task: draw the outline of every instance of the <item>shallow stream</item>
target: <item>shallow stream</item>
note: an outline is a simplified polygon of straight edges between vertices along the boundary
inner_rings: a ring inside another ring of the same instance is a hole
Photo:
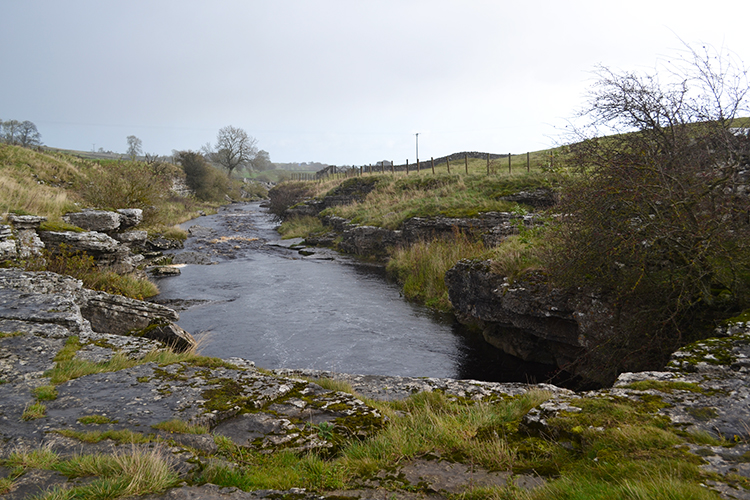
[[[262,368],[305,368],[349,373],[453,378],[498,381],[542,382],[549,377],[552,367],[524,363],[495,349],[448,317],[437,315],[422,306],[406,302],[400,295],[399,287],[385,278],[382,268],[367,265],[325,249],[299,252],[280,239],[274,218],[256,203],[226,206],[216,215],[201,217],[182,225],[187,229],[195,226],[183,250],[176,254],[177,260],[198,256],[217,262],[212,265],[187,264],[180,275],[157,280],[161,291],[157,301],[181,307],[179,325],[202,340],[202,354],[221,357],[239,356],[253,361]]]

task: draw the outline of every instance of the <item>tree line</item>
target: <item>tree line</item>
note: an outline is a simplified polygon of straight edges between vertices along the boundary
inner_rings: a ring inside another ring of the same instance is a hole
[[[24,147],[32,147],[41,145],[41,135],[38,131],[36,125],[32,122],[27,120],[21,121],[12,119],[6,121],[0,120],[0,142],[12,145],[16,145]]]

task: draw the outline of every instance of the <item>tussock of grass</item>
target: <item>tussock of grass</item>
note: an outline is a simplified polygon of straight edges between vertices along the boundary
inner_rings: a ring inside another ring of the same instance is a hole
[[[668,476],[654,476],[647,473],[639,478],[635,477],[614,482],[582,476],[566,477],[551,483],[529,493],[519,493],[515,496],[511,497],[519,500],[545,500],[549,499],[570,500],[584,499],[589,500],[609,500],[613,499],[634,500],[715,500],[719,498],[716,493],[694,482],[688,482]]]
[[[110,455],[89,455],[77,456],[59,463],[54,469],[70,477],[81,477],[96,476],[94,480],[86,484],[68,489],[55,488],[37,499],[46,500],[76,498],[92,499],[105,498],[117,498],[159,493],[178,484],[179,478],[165,452],[159,447],[149,451],[138,450],[134,448],[129,452],[121,452]]]
[[[507,277],[511,282],[525,273],[530,271],[543,269],[543,254],[545,246],[541,230],[527,231],[523,234],[511,236],[503,240],[497,247],[493,248],[490,254],[491,262],[490,268],[492,272]]]
[[[45,372],[45,376],[50,377],[52,383],[58,385],[73,379],[92,374],[118,371],[151,362],[163,365],[185,362],[195,366],[210,368],[224,367],[230,369],[236,369],[236,366],[219,358],[208,357],[199,355],[196,351],[198,346],[189,351],[177,353],[169,349],[151,351],[138,360],[131,359],[121,352],[116,352],[109,361],[96,363],[86,360],[74,359],[77,351],[81,348],[80,340],[75,336],[70,336],[65,345],[54,358],[56,364],[54,368]]]
[[[489,470],[506,470],[512,466],[515,460],[515,453],[504,438],[506,433],[511,432],[516,422],[532,408],[550,397],[549,393],[542,391],[531,391],[505,403],[491,404],[465,404],[451,401],[441,393],[419,393],[403,403],[393,403],[394,408],[407,413],[404,417],[395,419],[389,427],[367,442],[353,444],[343,451],[343,460],[348,468],[362,474],[389,467],[403,460],[431,453],[447,458],[480,465]]]
[[[282,235],[282,239],[288,239],[300,237],[306,237],[312,234],[318,233],[323,231],[324,227],[321,221],[317,217],[305,216],[300,217],[293,217],[286,220],[281,224],[277,230]]]
[[[57,398],[58,394],[56,387],[53,385],[44,385],[46,386],[41,386],[34,389],[33,393],[38,400],[41,401],[55,400]]]
[[[13,451],[2,463],[5,467],[14,468],[37,469],[50,469],[59,462],[59,455],[47,447],[40,448],[31,450],[21,449]]]
[[[108,361],[100,363],[96,363],[86,360],[70,359],[57,362],[55,367],[44,374],[50,378],[51,382],[56,385],[84,376],[98,373],[113,372],[132,367],[140,362],[128,358],[125,354],[118,352]]]
[[[98,425],[112,423],[117,423],[106,416],[100,415],[88,415],[78,418],[77,420],[80,424],[85,425]]]
[[[127,429],[99,431],[79,431],[68,429],[60,429],[55,431],[64,436],[88,443],[98,443],[104,440],[110,439],[120,444],[133,444],[146,443],[153,440],[153,435],[145,435],[131,431]]]
[[[78,499],[110,499],[159,493],[178,484],[179,480],[177,473],[173,470],[171,462],[161,447],[147,451],[134,448],[128,451],[120,451],[110,455],[76,455],[67,459],[62,459],[48,448],[43,448],[30,451],[14,451],[4,460],[0,460],[0,464],[13,469],[13,474],[0,482],[0,495],[12,490],[13,481],[27,469],[39,469],[54,470],[70,478],[92,478],[81,485],[63,488],[55,487],[35,497],[37,500]]]
[[[299,456],[291,451],[282,451],[272,454],[261,454],[254,451],[242,450],[241,457],[244,467],[240,468],[229,467],[221,463],[213,462],[207,466],[199,480],[201,482],[208,482],[222,486],[236,487],[246,491],[261,489],[273,489],[284,490],[301,487],[319,491],[337,489],[346,487],[348,478],[345,468],[336,461],[326,461],[313,454]],[[239,458],[234,453],[233,460]]]
[[[37,402],[28,405],[25,409],[23,413],[21,418],[25,421],[37,419],[42,418],[46,416],[46,407],[43,403]]]
[[[208,427],[204,425],[194,425],[178,419],[172,419],[172,420],[161,422],[151,426],[155,429],[171,433],[184,434],[208,434]]]
[[[328,390],[347,393],[348,394],[357,395],[350,383],[343,380],[339,380],[328,378],[306,378],[306,380],[316,384]]]
[[[444,277],[446,272],[461,259],[468,259],[487,258],[491,255],[481,241],[475,241],[462,234],[458,233],[453,240],[440,239],[431,241],[422,241],[409,246],[393,250],[387,266],[387,272],[402,284],[404,296],[409,300],[419,301],[432,308],[443,311],[450,311],[452,306],[448,297],[448,292]]]

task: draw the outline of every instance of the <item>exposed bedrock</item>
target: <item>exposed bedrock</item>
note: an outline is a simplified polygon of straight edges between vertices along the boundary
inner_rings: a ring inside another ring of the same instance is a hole
[[[594,296],[551,287],[541,276],[530,275],[512,284],[508,279],[491,271],[489,261],[474,261],[462,260],[446,273],[446,282],[450,299],[457,317],[463,323],[480,325],[486,341],[508,353],[528,361],[551,363],[573,373],[578,372],[576,363],[585,353],[590,341],[610,333],[611,312],[607,305]]]
[[[537,218],[532,215],[520,215],[507,212],[486,212],[474,218],[428,217],[416,217],[405,220],[400,230],[393,230],[380,227],[354,224],[346,219],[335,216],[325,216],[321,219],[323,224],[339,235],[338,249],[346,253],[363,256],[384,257],[388,254],[389,249],[401,245],[413,244],[419,241],[427,241],[437,238],[453,238],[458,233],[481,237],[487,246],[494,246],[509,235],[517,234],[519,225],[530,227],[537,223]],[[325,244],[333,241],[333,236],[310,238],[306,240],[309,244]]]
[[[7,214],[9,225],[0,225],[0,259],[25,259],[35,256],[41,256],[45,250],[53,254],[68,253],[84,253],[92,257],[99,266],[107,267],[118,273],[125,274],[133,272],[143,265],[144,259],[141,253],[144,249],[157,250],[179,247],[181,242],[159,238],[149,240],[147,231],[131,229],[143,221],[142,209],[120,209],[116,211],[92,210],[87,209],[80,212],[70,213],[63,216],[65,222],[87,230],[61,231],[52,231],[42,225],[47,217]]]
[[[168,325],[179,318],[176,312],[168,307],[84,288],[79,280],[49,272],[28,272],[17,269],[0,269],[0,308],[4,311],[0,318],[0,331],[11,332],[18,330],[27,330],[31,324],[34,331],[46,331],[51,335],[56,331],[69,331],[68,335],[80,335],[95,332],[119,335],[126,335],[136,332],[140,335],[173,345],[179,350],[185,350],[195,343],[191,336],[181,328],[169,329]]]

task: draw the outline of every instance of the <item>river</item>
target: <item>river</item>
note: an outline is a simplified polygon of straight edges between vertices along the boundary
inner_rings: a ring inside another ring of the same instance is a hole
[[[419,305],[406,302],[400,295],[400,287],[386,279],[382,269],[326,250],[304,255],[295,249],[286,248],[275,229],[278,223],[257,203],[225,206],[218,214],[194,219],[181,227],[194,230],[180,254],[205,256],[217,263],[212,265],[187,264],[180,275],[156,280],[161,292],[156,301],[169,304],[181,304],[179,325],[201,341],[203,355],[246,358],[267,369],[282,368],[329,370],[348,373],[528,382],[545,381],[552,369],[548,366],[524,363],[499,351],[445,315],[438,315]]]

